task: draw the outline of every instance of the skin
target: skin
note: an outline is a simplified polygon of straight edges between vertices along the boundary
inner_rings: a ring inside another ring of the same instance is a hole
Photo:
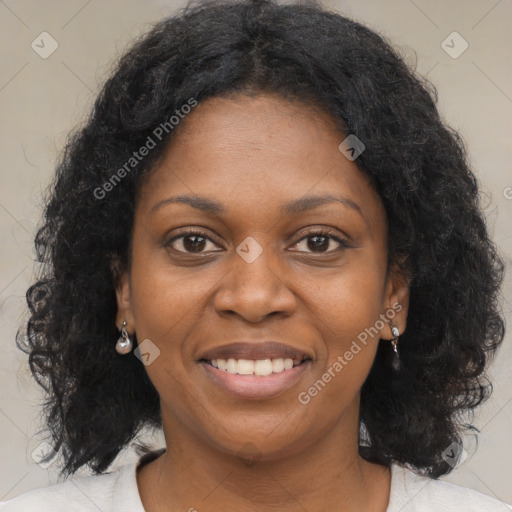
[[[117,288],[118,329],[126,318],[129,334],[136,333],[139,341],[150,339],[161,353],[145,370],[159,393],[167,453],[137,470],[137,485],[146,511],[278,511],[350,510],[385,511],[389,502],[390,469],[368,462],[358,456],[359,410],[360,390],[370,370],[378,345],[393,337],[388,322],[308,404],[299,403],[298,394],[309,389],[349,349],[354,339],[397,302],[403,307],[392,320],[402,334],[405,330],[410,286],[392,268],[386,276],[387,224],[383,203],[363,173],[337,149],[345,136],[322,110],[270,94],[209,99],[199,104],[180,124],[161,161],[141,187],[135,213],[131,268],[123,273]],[[301,348],[313,356],[313,362],[295,387],[272,399],[240,399],[214,385],[197,361],[203,351],[237,340],[275,340]],[[279,209],[289,200],[328,194],[345,197],[358,204],[360,212],[336,201],[299,213],[283,215]],[[156,204],[176,194],[197,194],[223,203],[227,211],[213,214],[182,203],[170,203],[151,211]],[[250,264],[236,253],[236,248],[248,237],[253,237],[264,251]],[[165,244],[189,227],[199,228],[208,238],[195,251],[190,236]],[[312,236],[328,226],[349,246],[345,248],[330,237],[315,246]]]

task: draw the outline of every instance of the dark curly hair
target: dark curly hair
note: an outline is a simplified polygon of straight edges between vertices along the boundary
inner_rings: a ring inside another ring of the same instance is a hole
[[[388,265],[395,262],[411,280],[407,329],[400,339],[402,369],[391,369],[389,343],[379,345],[374,364],[361,392],[361,457],[381,464],[398,463],[435,478],[452,470],[441,454],[470,425],[464,417],[489,396],[492,387],[485,375],[486,366],[504,337],[505,325],[499,302],[504,263],[489,236],[479,202],[478,183],[468,164],[465,147],[459,135],[443,123],[436,109],[437,91],[427,80],[417,76],[383,37],[366,27],[313,2],[279,4],[272,0],[219,1],[189,4],[178,13],[159,22],[124,54],[97,98],[88,120],[71,134],[57,167],[35,242],[38,261],[43,264],[39,277],[26,294],[31,316],[16,337],[19,348],[28,353],[31,372],[45,391],[44,417],[56,451],[62,450],[62,474],[70,475],[86,464],[96,473],[103,472],[144,427],[161,427],[160,398],[138,358],[120,356],[113,348],[117,336],[115,286],[121,269],[129,269],[134,211],[142,180],[151,172],[176,130],[164,130],[161,143],[111,187],[107,195],[97,193],[156,130],[192,98],[199,103],[209,97],[267,93],[279,94],[285,99],[320,106],[346,134],[355,134],[366,147],[355,163],[369,179],[383,200],[388,220]]]

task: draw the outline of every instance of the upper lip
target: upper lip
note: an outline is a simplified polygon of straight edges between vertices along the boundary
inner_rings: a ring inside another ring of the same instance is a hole
[[[296,364],[306,359],[312,359],[311,355],[305,350],[275,341],[255,341],[251,342],[241,341],[239,342],[234,342],[209,349],[202,354],[200,359],[210,361],[214,359],[247,359],[252,360],[286,358],[292,358]]]

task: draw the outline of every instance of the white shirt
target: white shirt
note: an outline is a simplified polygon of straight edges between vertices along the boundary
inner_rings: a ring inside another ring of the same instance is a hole
[[[136,478],[136,468],[141,462],[141,458],[136,462],[125,464],[113,472],[76,478],[44,488],[32,490],[0,504],[0,512],[99,512],[145,512],[138,490]],[[477,512],[511,512],[512,506],[473,490],[458,486],[442,481],[419,476],[410,470],[394,464],[391,467],[391,479],[390,500],[386,512],[446,512],[450,511]]]

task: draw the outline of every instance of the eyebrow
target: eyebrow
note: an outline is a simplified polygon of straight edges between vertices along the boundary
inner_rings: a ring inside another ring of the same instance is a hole
[[[344,197],[340,197],[329,195],[310,196],[292,200],[284,204],[281,208],[281,214],[296,214],[313,209],[319,206],[330,203],[337,202],[354,210],[360,214],[364,219],[365,217],[359,205],[350,199]],[[166,205],[174,203],[185,204],[204,212],[219,215],[224,213],[228,210],[222,203],[204,196],[188,195],[175,195],[158,202],[151,208],[150,213],[152,213]]]

